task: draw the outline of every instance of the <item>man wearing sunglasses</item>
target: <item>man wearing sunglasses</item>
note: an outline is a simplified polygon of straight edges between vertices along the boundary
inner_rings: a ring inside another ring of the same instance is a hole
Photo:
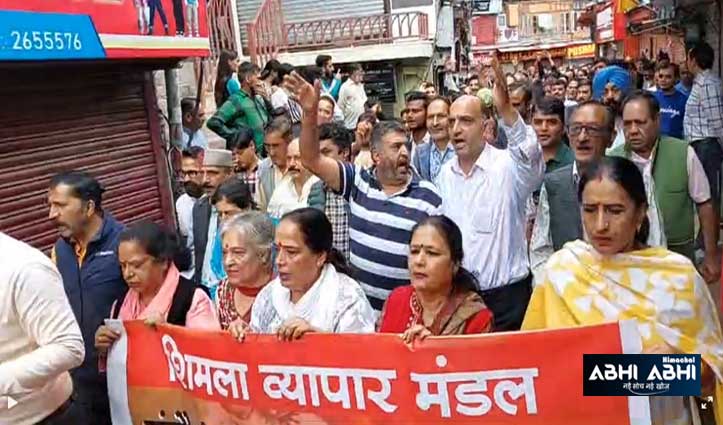
[[[583,237],[582,224],[577,196],[577,186],[581,173],[586,167],[602,158],[616,136],[615,123],[615,115],[611,109],[597,101],[588,101],[580,104],[572,114],[567,130],[570,143],[575,158],[574,162],[546,173],[541,191],[530,244],[530,257],[531,267],[535,280],[539,279],[545,264],[551,255],[566,243]]]

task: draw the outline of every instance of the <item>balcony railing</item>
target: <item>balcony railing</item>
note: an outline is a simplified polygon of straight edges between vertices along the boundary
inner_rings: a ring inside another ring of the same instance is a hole
[[[248,48],[248,52],[253,62],[260,65],[275,57],[285,43],[286,38],[281,4],[281,0],[265,0],[260,7],[253,21],[247,25]]]
[[[285,24],[286,36],[286,49],[291,51],[296,50],[322,48],[347,47],[369,44],[389,43],[396,40],[415,39],[426,39],[428,35],[428,23],[426,14],[419,12],[410,12],[406,13],[384,14],[360,17],[322,20]]]
[[[254,19],[248,26],[248,51],[252,61],[260,65],[282,52],[290,52],[328,48],[350,47],[369,44],[382,44],[402,40],[414,39],[425,40],[429,38],[428,17],[425,13],[417,12],[398,13],[334,19],[327,19],[290,23],[285,23],[281,10],[281,0],[265,0]]]
[[[238,51],[240,46],[236,46],[236,39],[234,33],[234,26],[231,0],[209,0],[207,8],[208,12],[208,25],[212,56],[217,59],[222,49]]]

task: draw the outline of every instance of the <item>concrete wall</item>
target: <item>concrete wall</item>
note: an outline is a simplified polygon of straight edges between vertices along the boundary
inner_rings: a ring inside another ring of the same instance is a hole
[[[197,85],[197,78],[193,61],[185,61],[180,63],[180,68],[178,69],[179,95],[181,99],[185,97],[196,97]],[[164,116],[168,117],[168,113],[165,78],[163,71],[157,71],[153,73],[154,75],[154,82],[159,109]],[[212,116],[216,109],[213,93],[213,86],[208,87],[208,80],[204,78],[207,82],[204,92],[202,105],[206,118]],[[203,130],[205,133],[211,147],[220,148],[225,147],[225,141],[204,126]],[[165,119],[161,121],[161,131],[165,141],[169,139],[168,123]],[[213,77],[209,80],[213,83]]]

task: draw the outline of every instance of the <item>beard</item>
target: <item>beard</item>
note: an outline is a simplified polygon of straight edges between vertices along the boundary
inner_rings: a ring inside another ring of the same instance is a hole
[[[186,193],[190,196],[194,198],[199,198],[204,194],[204,190],[202,186],[195,183],[196,182],[192,182],[188,181],[190,182],[185,182],[183,186]]]

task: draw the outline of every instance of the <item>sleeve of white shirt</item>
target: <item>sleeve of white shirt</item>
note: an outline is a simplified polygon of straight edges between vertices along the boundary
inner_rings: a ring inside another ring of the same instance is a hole
[[[10,281],[18,322],[30,339],[39,346],[35,350],[0,364],[0,394],[21,394],[33,389],[42,387],[48,380],[81,364],[85,354],[81,332],[66,296],[59,273],[50,265],[39,263],[31,263],[26,266]]]
[[[506,133],[508,141],[508,145],[507,149],[515,163],[517,174],[518,183],[516,186],[520,195],[521,202],[524,202],[537,187],[541,184],[544,177],[544,164],[542,151],[532,127],[526,125],[519,115],[516,121],[510,128],[503,123],[502,128]]]
[[[348,95],[349,85],[347,84],[343,84],[340,89],[338,101],[338,105],[345,117],[349,115],[350,111],[349,110],[349,106],[350,106],[348,102],[349,94]]]
[[[533,275],[533,283],[536,284],[541,280],[545,265],[554,252],[550,230],[549,215],[549,204],[547,197],[545,186],[543,184],[540,194],[536,217],[530,242],[530,264]]]
[[[692,147],[688,145],[687,152],[687,160],[688,188],[690,197],[697,204],[701,204],[710,200],[711,196],[710,186],[702,165],[697,155]]]

